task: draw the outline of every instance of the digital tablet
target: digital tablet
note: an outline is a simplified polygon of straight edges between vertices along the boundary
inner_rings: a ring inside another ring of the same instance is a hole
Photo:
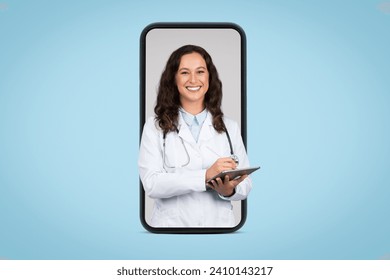
[[[236,179],[234,178],[240,177],[244,175],[248,175],[257,170],[261,168],[259,167],[249,167],[251,168],[246,168],[230,170],[220,172],[220,173],[213,177],[209,180],[206,182],[208,183],[220,177],[223,181],[226,175],[230,176],[229,177],[229,180]]]

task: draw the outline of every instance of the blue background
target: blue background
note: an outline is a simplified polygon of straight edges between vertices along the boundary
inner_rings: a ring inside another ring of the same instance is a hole
[[[0,258],[8,259],[390,259],[390,179],[388,174],[390,163],[390,2],[371,1],[141,1],[0,1]],[[146,232],[139,222],[139,205],[137,164],[139,133],[139,36],[144,26],[157,21],[204,21],[235,22],[245,30],[247,36],[248,128],[248,151],[252,163],[260,164],[263,168],[253,176],[254,188],[248,200],[248,219],[244,228],[235,234],[213,235],[157,235]]]

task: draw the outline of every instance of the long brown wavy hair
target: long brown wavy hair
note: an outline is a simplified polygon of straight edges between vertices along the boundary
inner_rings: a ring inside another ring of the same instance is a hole
[[[180,95],[176,83],[175,76],[178,70],[182,56],[191,53],[197,53],[201,55],[205,61],[209,75],[209,88],[205,95],[204,102],[205,107],[212,115],[213,128],[220,133],[225,132],[225,126],[223,120],[223,113],[221,109],[222,97],[222,84],[219,78],[217,70],[210,55],[201,47],[193,45],[186,45],[181,47],[172,53],[169,58],[161,77],[158,89],[157,101],[154,110],[156,116],[155,118],[158,124],[165,134],[171,131],[177,130],[179,109],[181,105],[180,100]]]

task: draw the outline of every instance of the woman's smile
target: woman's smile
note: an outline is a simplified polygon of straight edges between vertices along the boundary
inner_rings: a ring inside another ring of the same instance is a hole
[[[200,90],[201,88],[201,86],[190,86],[186,87],[186,89],[192,92],[196,92]]]

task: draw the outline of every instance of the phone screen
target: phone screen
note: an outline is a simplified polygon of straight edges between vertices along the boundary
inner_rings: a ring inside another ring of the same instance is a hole
[[[156,23],[146,26],[140,37],[140,137],[146,121],[151,117],[155,116],[154,110],[156,103],[158,89],[162,73],[172,52],[185,45],[194,45],[202,47],[209,53],[216,68],[222,85],[223,98],[221,107],[224,115],[238,123],[244,145],[246,146],[246,40],[244,31],[237,24],[227,23]],[[144,228],[151,232],[184,233],[207,233],[230,232],[237,230],[244,224],[246,217],[246,210],[247,204],[246,200],[231,201],[234,217],[234,223],[227,226],[211,225],[205,226],[179,226],[175,225],[153,226],[152,218],[156,200],[147,195],[141,181],[140,184],[140,218]],[[189,152],[183,149],[182,154]],[[186,161],[191,160],[189,155]],[[173,217],[178,213],[172,213]]]

